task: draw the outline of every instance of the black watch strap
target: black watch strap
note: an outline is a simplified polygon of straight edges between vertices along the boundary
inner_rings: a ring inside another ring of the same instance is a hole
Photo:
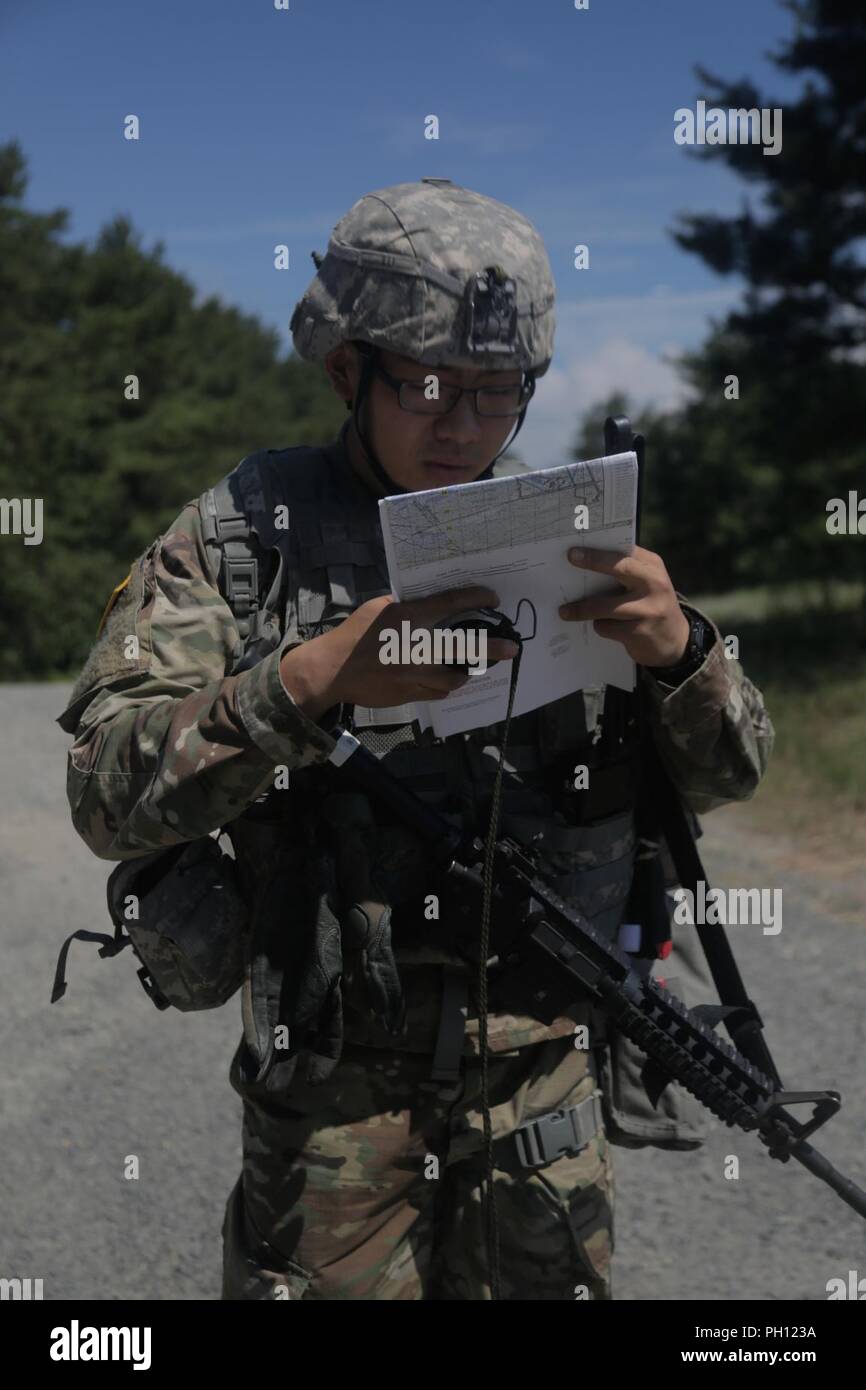
[[[699,613],[681,604],[681,609],[689,621],[690,629],[688,643],[683,657],[675,666],[646,668],[654,678],[666,684],[678,686],[699,669],[715,642],[715,635],[712,627]]]

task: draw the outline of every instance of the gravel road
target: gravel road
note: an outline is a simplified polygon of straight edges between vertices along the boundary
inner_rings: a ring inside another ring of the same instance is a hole
[[[80,927],[108,931],[103,889],[110,866],[93,858],[71,827],[64,788],[66,738],[53,722],[70,687],[55,685],[0,686],[0,761],[5,795],[0,828],[0,915],[2,919],[3,1162],[0,1171],[0,1277],[43,1278],[45,1299],[217,1300],[220,1286],[220,1233],[224,1204],[240,1165],[240,1104],[228,1085],[227,1070],[240,1030],[238,1001],[205,1015],[158,1014],[141,989],[128,951],[116,961],[100,960],[94,946],[72,943],[68,995],[55,1006],[48,1005],[57,951],[64,936]],[[710,1141],[696,1153],[616,1150],[617,1178],[615,1296],[632,1300],[825,1300],[827,1280],[855,1269],[866,1276],[866,1223],[799,1164],[774,1162],[757,1139],[714,1123]],[[783,888],[784,928],[776,937],[745,927],[731,928],[733,943],[784,1080],[793,1089],[839,1088],[844,1109],[814,1141],[830,1160],[866,1188],[865,996],[866,992],[866,887],[862,876],[834,886],[796,868],[795,847],[755,833],[744,823],[743,808],[731,807],[706,818],[702,848],[710,883]],[[140,1161],[140,1180],[123,1178],[124,1160],[133,1153]],[[739,1180],[723,1177],[727,1154],[740,1157]]]

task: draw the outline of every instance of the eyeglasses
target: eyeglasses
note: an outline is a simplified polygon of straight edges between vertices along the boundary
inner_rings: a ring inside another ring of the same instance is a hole
[[[431,393],[425,383],[395,377],[379,364],[375,363],[372,370],[398,393],[400,409],[423,415],[443,415],[450,412],[464,393],[473,398],[474,409],[479,416],[491,418],[505,418],[519,415],[534,395],[535,383],[532,377],[520,383],[507,386],[489,386],[465,388],[439,383],[437,394]]]

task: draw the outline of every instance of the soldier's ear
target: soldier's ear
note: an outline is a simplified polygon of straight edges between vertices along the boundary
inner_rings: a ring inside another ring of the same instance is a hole
[[[354,350],[349,342],[343,342],[324,357],[323,365],[333,388],[350,410],[354,393],[353,378],[353,365]]]

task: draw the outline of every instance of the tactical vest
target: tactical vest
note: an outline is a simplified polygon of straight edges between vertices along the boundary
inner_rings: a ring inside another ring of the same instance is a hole
[[[390,593],[377,500],[352,469],[343,445],[345,426],[339,440],[325,448],[303,447],[253,453],[200,501],[204,534],[223,593],[237,617],[240,637],[235,670],[255,663],[284,640],[299,644],[330,630],[366,600]],[[540,854],[539,868],[554,889],[611,938],[622,923],[632,881],[635,850],[634,799],[634,747],[627,734],[627,697],[609,687],[578,692],[512,719],[506,753],[499,833],[511,836]],[[503,726],[496,724],[442,739],[420,730],[411,705],[375,709],[349,705],[340,720],[396,776],[449,821],[484,837]],[[407,853],[406,830],[389,826],[373,811],[391,854],[395,957],[401,962],[447,963],[471,957],[469,936],[477,934],[477,912],[434,932],[420,910],[424,896],[441,888],[432,883],[421,844]],[[279,799],[288,823],[298,827],[308,821],[318,768],[291,772],[289,789],[269,794],[265,801]],[[261,808],[228,827],[252,887],[257,838],[261,855]],[[589,790],[573,790],[577,766],[589,768]]]

